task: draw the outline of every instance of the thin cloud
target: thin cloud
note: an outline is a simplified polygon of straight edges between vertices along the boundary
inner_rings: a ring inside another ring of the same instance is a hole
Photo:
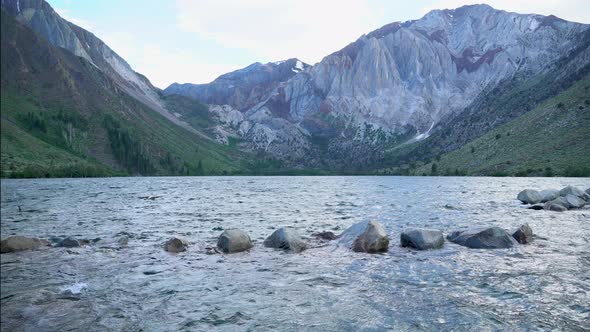
[[[378,26],[375,22],[378,15],[366,2],[356,1],[345,2],[330,0],[317,1],[307,0],[286,0],[282,1],[266,0],[252,0],[248,1],[232,0],[203,0],[199,1],[177,0],[177,24],[180,29],[192,32],[228,47],[245,49],[259,56],[261,62],[279,60],[294,57],[298,57],[309,63],[319,62],[326,55],[339,49]]]

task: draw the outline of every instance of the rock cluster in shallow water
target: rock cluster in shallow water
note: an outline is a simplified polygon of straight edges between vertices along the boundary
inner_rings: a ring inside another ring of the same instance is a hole
[[[526,189],[522,191],[517,195],[517,199],[526,204],[532,204],[543,203],[543,205],[532,205],[529,209],[539,210],[543,209],[545,210],[561,212],[571,209],[576,209],[581,208],[590,203],[590,187],[585,191],[573,186],[567,186],[560,190],[552,189],[543,190],[539,192],[532,189]]]

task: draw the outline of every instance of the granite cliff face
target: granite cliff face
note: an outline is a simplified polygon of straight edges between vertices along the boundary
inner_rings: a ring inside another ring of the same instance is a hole
[[[234,126],[237,135],[245,139],[244,148],[268,152],[295,165],[320,165],[319,159],[326,154],[339,161],[341,157],[363,163],[380,157],[380,144],[395,142],[412,142],[425,139],[435,131],[441,119],[451,117],[471,105],[477,97],[495,88],[499,83],[513,78],[526,79],[542,73],[549,66],[576,48],[579,35],[588,29],[588,25],[568,22],[553,16],[525,15],[496,10],[486,5],[471,5],[452,10],[434,10],[418,20],[392,23],[361,37],[341,50],[325,57],[321,62],[299,73],[276,87],[263,99],[256,97],[260,102],[241,102],[240,98],[226,99],[202,99],[211,104],[225,103],[244,113],[244,120]],[[588,65],[588,58],[580,58],[579,68]]]

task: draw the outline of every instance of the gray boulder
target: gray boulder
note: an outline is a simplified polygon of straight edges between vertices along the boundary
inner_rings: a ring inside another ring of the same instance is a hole
[[[586,201],[579,197],[571,194],[568,194],[564,197],[563,197],[568,204],[569,204],[569,208],[579,208],[583,207],[586,203]]]
[[[541,201],[539,202],[544,203],[553,200],[559,197],[560,195],[560,191],[556,189],[546,189],[548,190],[543,190],[539,192],[539,193],[541,197]]]
[[[420,250],[433,249],[441,247],[444,243],[444,238],[442,232],[437,230],[423,229],[411,229],[403,232],[400,237],[402,247],[411,247]]]
[[[282,227],[274,232],[264,241],[264,245],[268,247],[287,250],[294,252],[300,252],[307,249],[307,245],[301,238],[294,228],[290,227]]]
[[[253,245],[250,238],[247,233],[241,230],[237,229],[227,229],[219,236],[217,244],[218,249],[225,253],[233,253],[245,251],[251,249]]]
[[[560,197],[560,198],[547,202],[544,205],[544,209],[546,210],[559,212],[563,212],[568,210],[569,204],[562,198],[564,197]]]
[[[532,241],[533,237],[533,233],[531,227],[527,224],[529,223],[526,223],[522,225],[512,234],[512,236],[518,243],[523,244],[529,243]]]
[[[76,239],[71,237],[67,237],[59,242],[56,246],[59,247],[72,248],[76,247],[80,247],[80,241],[79,241]]]
[[[376,221],[365,221],[353,225],[340,235],[339,243],[344,245],[356,252],[363,252],[372,253],[383,252],[388,251],[389,239],[382,225]]]
[[[448,240],[457,244],[471,248],[480,249],[492,249],[511,248],[517,245],[518,243],[513,237],[504,230],[498,227],[484,227],[482,228],[476,228],[464,231],[457,231],[452,233],[447,236]]]
[[[164,243],[164,250],[169,252],[173,252],[176,253],[186,251],[187,247],[189,246],[189,242],[183,239],[175,237],[173,237]]]
[[[522,191],[517,195],[517,199],[527,204],[535,204],[540,202],[541,200],[541,196],[538,191],[529,189],[526,189]]]
[[[581,198],[582,197],[584,196],[584,191],[576,187],[572,186],[567,186],[560,190],[560,196],[562,196],[564,197],[570,194]]]
[[[30,238],[22,236],[11,236],[0,241],[0,253],[8,253],[27,250],[31,250],[49,246],[50,242],[46,240],[35,238]]]

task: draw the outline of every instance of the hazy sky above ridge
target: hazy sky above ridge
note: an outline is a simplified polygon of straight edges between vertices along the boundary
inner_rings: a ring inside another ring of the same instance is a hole
[[[310,64],[318,62],[325,56],[342,48],[362,35],[391,22],[418,19],[432,9],[453,9],[462,5],[480,2],[456,0],[417,0],[413,1],[369,0],[206,0],[48,0],[52,7],[64,18],[92,32],[128,61],[135,70],[147,76],[154,85],[163,88],[174,82],[187,83],[207,83],[224,73],[244,67],[254,62],[270,62],[296,57]],[[570,21],[590,23],[590,2],[586,0],[491,0],[485,2],[497,9],[521,13],[552,14]]]

